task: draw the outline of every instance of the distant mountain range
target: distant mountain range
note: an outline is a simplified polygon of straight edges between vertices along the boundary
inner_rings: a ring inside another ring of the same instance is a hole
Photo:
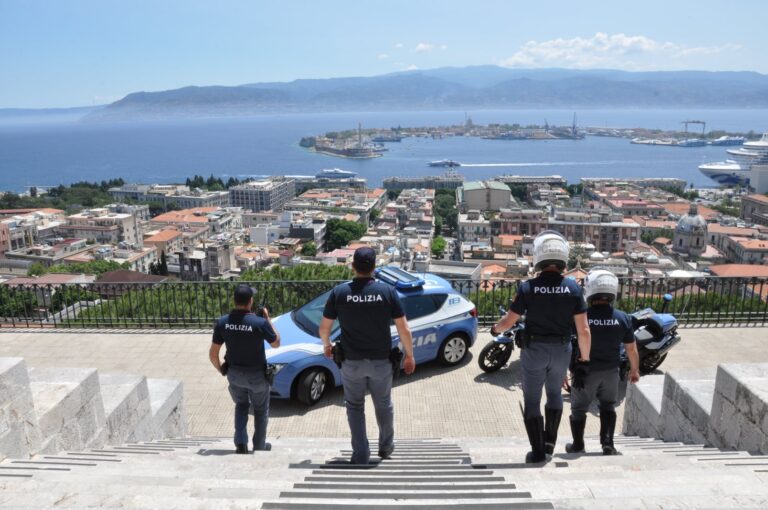
[[[380,76],[298,80],[290,82],[257,83],[238,86],[193,86],[159,92],[137,92],[86,115],[86,120],[121,120],[178,117],[249,115],[268,112],[315,112],[338,111],[488,109],[501,108],[682,108],[695,107],[718,108],[768,108],[768,76],[753,72],[706,72],[702,71],[632,72],[613,70],[513,69],[492,66],[475,66],[394,73]]]

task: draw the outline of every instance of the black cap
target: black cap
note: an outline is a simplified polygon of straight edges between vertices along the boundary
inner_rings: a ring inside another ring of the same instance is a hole
[[[353,265],[356,269],[364,271],[370,271],[375,267],[376,257],[376,252],[370,247],[365,246],[356,249],[353,258]]]
[[[254,291],[249,285],[245,284],[240,284],[235,288],[234,295],[234,300],[237,305],[247,305],[250,300],[254,295]]]

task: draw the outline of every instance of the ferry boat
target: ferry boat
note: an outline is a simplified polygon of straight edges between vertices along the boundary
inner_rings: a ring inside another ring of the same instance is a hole
[[[458,167],[462,165],[460,163],[453,160],[448,160],[447,159],[443,160],[431,161],[429,164],[430,167]]]
[[[741,145],[746,142],[746,138],[741,136],[722,136],[718,138],[709,142],[710,145],[717,146],[730,146]]]
[[[348,178],[357,176],[358,174],[355,172],[344,170],[337,168],[333,168],[331,169],[324,169],[317,173],[315,177],[318,178]]]

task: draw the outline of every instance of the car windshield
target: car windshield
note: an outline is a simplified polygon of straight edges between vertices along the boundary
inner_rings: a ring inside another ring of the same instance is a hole
[[[323,310],[326,302],[331,291],[330,290],[313,299],[297,309],[292,314],[292,318],[297,325],[306,332],[316,337],[319,337],[319,326],[323,316]],[[335,334],[339,326],[338,320],[335,320],[331,332],[331,337]]]

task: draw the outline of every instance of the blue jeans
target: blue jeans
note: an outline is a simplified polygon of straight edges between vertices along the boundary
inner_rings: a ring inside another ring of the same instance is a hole
[[[227,373],[230,394],[235,404],[235,413],[234,424],[235,428],[234,441],[235,445],[248,445],[247,427],[249,411],[253,409],[254,421],[253,450],[264,450],[269,411],[270,389],[265,377],[264,371],[259,369],[249,370],[231,366]]]
[[[560,343],[544,343],[532,341],[529,346],[523,349],[521,353],[522,383],[525,407],[524,412],[525,418],[541,417],[540,403],[542,398],[542,389],[546,387],[546,407],[553,410],[562,410],[563,402],[561,388],[570,362],[572,346],[570,342]]]
[[[379,451],[389,455],[394,449],[394,416],[391,395],[393,373],[391,362],[387,360],[366,360],[345,360],[342,364],[342,374],[345,402],[350,429],[353,454],[351,460],[354,464],[367,464],[370,458],[370,452],[367,435],[364,407],[366,391],[370,391],[375,411],[379,432]]]

